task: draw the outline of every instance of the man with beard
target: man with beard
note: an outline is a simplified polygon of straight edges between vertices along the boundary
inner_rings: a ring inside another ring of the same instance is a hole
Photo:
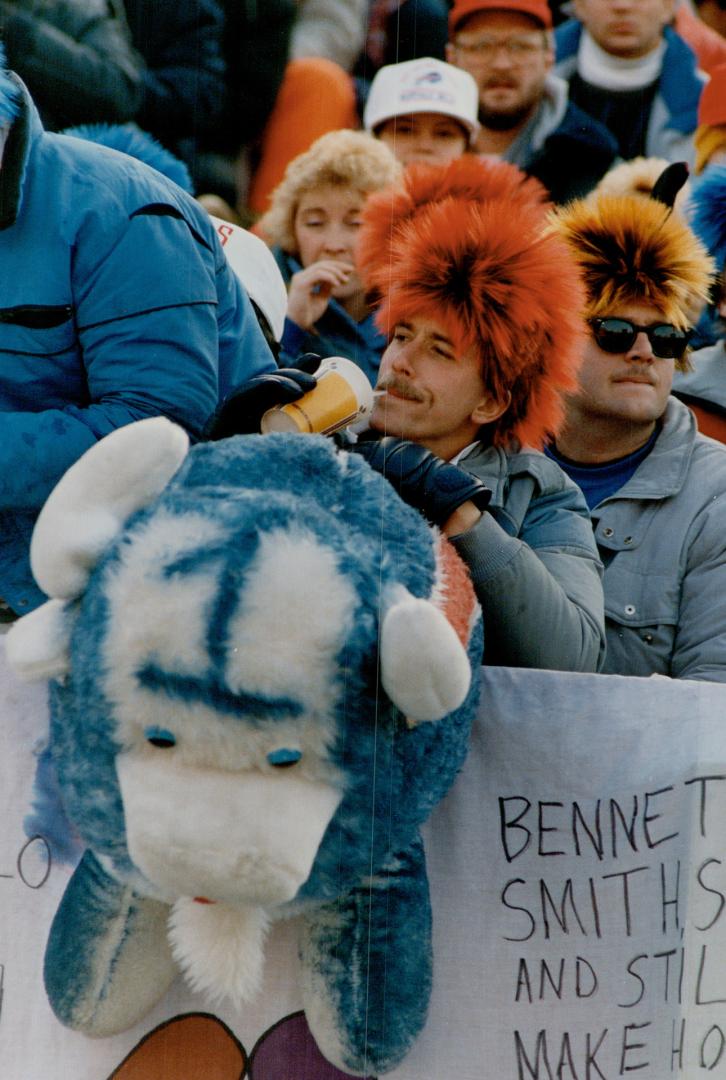
[[[617,158],[617,144],[607,129],[569,101],[567,83],[553,74],[552,16],[546,0],[456,0],[450,12],[447,60],[475,77],[479,90],[479,121],[481,126],[475,147],[480,154],[495,155],[518,166],[544,183],[554,201],[560,204],[589,192]]]

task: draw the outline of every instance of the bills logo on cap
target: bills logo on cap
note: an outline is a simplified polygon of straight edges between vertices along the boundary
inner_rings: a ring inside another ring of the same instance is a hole
[[[415,85],[419,85],[423,83],[433,83],[440,82],[442,78],[441,73],[433,70],[431,70],[419,76],[415,81]]]

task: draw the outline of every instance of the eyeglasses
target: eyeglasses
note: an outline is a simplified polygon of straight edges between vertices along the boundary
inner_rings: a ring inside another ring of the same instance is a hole
[[[617,317],[606,317],[589,320],[597,344],[603,351],[614,354],[626,353],[631,349],[641,331],[645,333],[651,346],[654,356],[661,359],[678,359],[683,356],[691,336],[691,330],[682,330],[668,323],[660,323],[648,326],[638,325],[626,319]]]
[[[481,60],[491,60],[501,49],[505,51],[510,60],[521,62],[529,58],[542,49],[545,38],[541,35],[525,35],[505,38],[484,37],[471,41],[458,39],[453,43],[459,51],[472,59]]]

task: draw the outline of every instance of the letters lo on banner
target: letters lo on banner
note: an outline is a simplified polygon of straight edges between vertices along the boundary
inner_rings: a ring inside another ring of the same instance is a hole
[[[426,827],[426,843],[434,909],[434,989],[427,1028],[391,1080],[591,1080],[726,1077],[726,689],[714,684],[487,668],[482,679],[482,703],[469,757],[457,784]],[[47,932],[71,868],[53,861],[49,837],[28,835],[35,767],[48,722],[44,691],[19,684],[0,659],[3,720],[0,730],[3,827],[0,837],[0,1075],[6,1080],[73,1075],[74,1080],[240,1080],[336,1080],[343,1076],[314,1054],[296,994],[295,926],[273,928],[262,994],[244,1013],[213,1009],[178,982],[141,1025],[112,1039],[90,1040],[61,1028],[48,1009],[42,985],[42,957]]]

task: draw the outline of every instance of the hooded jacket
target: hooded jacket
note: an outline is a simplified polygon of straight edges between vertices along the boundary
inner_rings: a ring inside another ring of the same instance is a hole
[[[651,109],[647,127],[645,156],[663,158],[671,162],[682,161],[693,163],[694,155],[692,136],[697,126],[698,103],[706,78],[698,71],[695,55],[682,38],[668,26],[664,30],[665,49],[657,90]],[[577,70],[577,58],[583,27],[578,20],[570,20],[555,30],[556,56],[556,73],[568,81]]]
[[[208,216],[191,198],[151,169],[134,160],[81,140],[44,132],[34,105],[19,80],[0,74],[0,96],[20,89],[19,113],[10,128],[0,170],[0,353],[4,361],[0,395],[3,437],[0,443],[0,595],[15,611],[24,613],[45,599],[32,581],[28,558],[29,539],[38,510],[61,475],[92,444],[117,427],[148,416],[167,415],[197,438],[226,390],[275,365],[249,303],[227,263]]]

